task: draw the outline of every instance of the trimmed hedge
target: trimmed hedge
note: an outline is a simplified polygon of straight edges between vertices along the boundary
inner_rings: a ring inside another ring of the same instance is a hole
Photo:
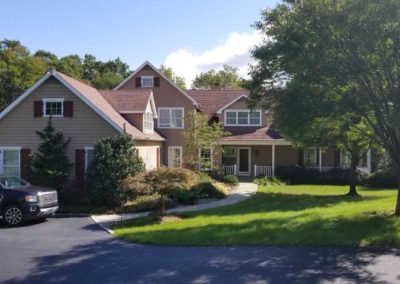
[[[324,184],[341,185],[345,185],[349,184],[350,178],[350,169],[337,168],[333,168],[326,172],[321,172],[317,169],[295,166],[290,166],[286,167],[278,167],[275,172],[276,177],[281,180],[289,184]],[[365,183],[367,174],[359,171],[357,173],[357,183],[361,184]]]
[[[227,175],[223,177],[223,182],[230,185],[237,185],[239,184],[239,180],[236,176],[232,175]]]
[[[395,173],[391,170],[380,170],[370,175],[366,181],[366,184],[371,186],[382,187],[396,188],[397,186],[397,179]]]

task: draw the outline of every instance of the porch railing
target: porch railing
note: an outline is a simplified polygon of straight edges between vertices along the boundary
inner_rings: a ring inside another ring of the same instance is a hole
[[[236,175],[236,164],[232,165],[223,165],[223,171],[225,175]]]
[[[254,165],[254,176],[258,176],[263,175],[269,177],[273,177],[274,173],[273,172],[273,167],[271,166],[260,166]]]

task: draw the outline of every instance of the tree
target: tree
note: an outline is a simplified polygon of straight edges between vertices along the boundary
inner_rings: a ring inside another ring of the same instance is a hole
[[[161,65],[160,68],[160,72],[162,73],[171,81],[181,89],[184,90],[186,90],[186,86],[185,79],[182,77],[177,76],[173,71],[171,67],[168,67],[164,65]]]
[[[268,96],[292,80],[298,80],[309,86],[316,85],[328,91],[338,107],[359,115],[374,132],[374,136],[390,157],[399,181],[399,188],[395,214],[400,216],[400,100],[399,91],[400,71],[398,67],[400,62],[400,2],[396,0],[375,1],[371,0],[304,0],[300,1],[286,1],[270,11],[264,11],[262,20],[256,24],[257,28],[266,35],[264,42],[254,50],[253,55],[258,61],[252,70],[252,101],[268,105]]]
[[[42,141],[37,150],[32,156],[31,163],[31,179],[36,185],[46,186],[60,190],[67,180],[68,180],[69,172],[71,166],[66,152],[71,139],[70,137],[65,141],[63,132],[60,130],[56,130],[53,126],[51,117],[50,116],[46,128],[42,131],[36,131],[36,133]]]
[[[40,77],[44,75],[47,70],[47,66],[45,61],[38,57],[32,56],[27,48],[18,41],[4,39],[6,40],[0,41],[0,111],[13,101],[25,90],[34,84]]]
[[[238,72],[238,68],[227,65],[224,65],[222,70],[217,71],[213,69],[207,72],[198,74],[195,78],[192,84],[192,88],[197,89],[211,89],[215,87],[219,87],[223,89],[239,89],[243,88],[244,84],[244,80],[239,76]]]
[[[206,115],[196,111],[190,111],[185,119],[185,129],[183,133],[185,156],[186,161],[189,167],[193,169],[200,169],[204,168],[208,169],[217,168],[217,164],[215,161],[216,155],[222,151],[220,142],[222,138],[229,135],[229,132],[225,131],[220,123],[214,122],[210,124]],[[204,150],[210,151],[211,159],[209,160],[204,160],[200,158],[200,151]]]
[[[79,79],[83,79],[83,75],[82,62],[81,58],[77,55],[67,55],[69,56],[62,57],[58,62],[57,66],[57,70],[67,75],[79,80]]]
[[[98,205],[119,206],[125,201],[125,197],[119,187],[121,182],[130,175],[133,176],[144,170],[144,164],[142,160],[135,151],[134,146],[134,141],[131,135],[125,133],[119,135],[103,138],[96,142],[94,148],[93,158],[88,167],[86,178],[86,187],[90,201],[94,205]]]

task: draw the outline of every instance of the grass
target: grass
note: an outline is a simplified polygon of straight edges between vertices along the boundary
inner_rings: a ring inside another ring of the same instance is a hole
[[[348,197],[343,195],[349,190],[344,186],[301,185],[303,186],[285,186],[259,187],[258,193],[253,197],[238,204],[207,210],[201,212],[181,214],[176,220],[165,222],[159,221],[152,217],[147,217],[124,222],[114,228],[114,235],[128,241],[139,243],[169,245],[222,246],[231,245],[345,245],[365,246],[370,245],[400,245],[400,218],[392,215],[395,205],[396,191],[362,188],[358,188],[362,198]]]

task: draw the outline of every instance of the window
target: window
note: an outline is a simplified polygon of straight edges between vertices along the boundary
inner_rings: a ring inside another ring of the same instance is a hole
[[[158,123],[158,127],[161,128],[183,128],[183,108],[160,108],[158,109],[159,113],[158,117],[159,117]]]
[[[144,132],[151,133],[153,132],[154,128],[154,124],[153,113],[149,112],[145,112],[143,115],[143,128]]]
[[[94,152],[94,148],[92,147],[85,147],[85,172],[86,172],[88,167],[93,159]]]
[[[340,166],[343,167],[349,167],[351,163],[351,159],[349,154],[348,151],[341,150],[340,153]]]
[[[144,87],[154,87],[154,77],[152,76],[142,76],[141,79],[141,86]]]
[[[225,111],[225,125],[230,126],[260,126],[261,124],[261,111],[256,111],[252,112],[249,110],[229,110]]]
[[[9,176],[14,176],[19,177],[20,175],[20,149],[6,148],[0,148],[0,175]]]
[[[43,99],[43,113],[44,117],[51,117],[49,116],[56,117],[63,117],[64,113],[64,99]]]
[[[236,157],[236,148],[234,147],[224,147],[223,150],[223,157],[227,157],[225,158],[232,157]]]
[[[168,147],[168,166],[171,167],[181,167],[182,165],[182,147],[180,146],[170,146],[172,147]]]
[[[212,149],[208,149],[205,148],[201,149],[200,148],[199,156],[200,170],[210,170],[212,167]]]
[[[316,148],[306,148],[308,149],[304,149],[304,166],[309,167],[316,167],[317,165],[317,152]]]

